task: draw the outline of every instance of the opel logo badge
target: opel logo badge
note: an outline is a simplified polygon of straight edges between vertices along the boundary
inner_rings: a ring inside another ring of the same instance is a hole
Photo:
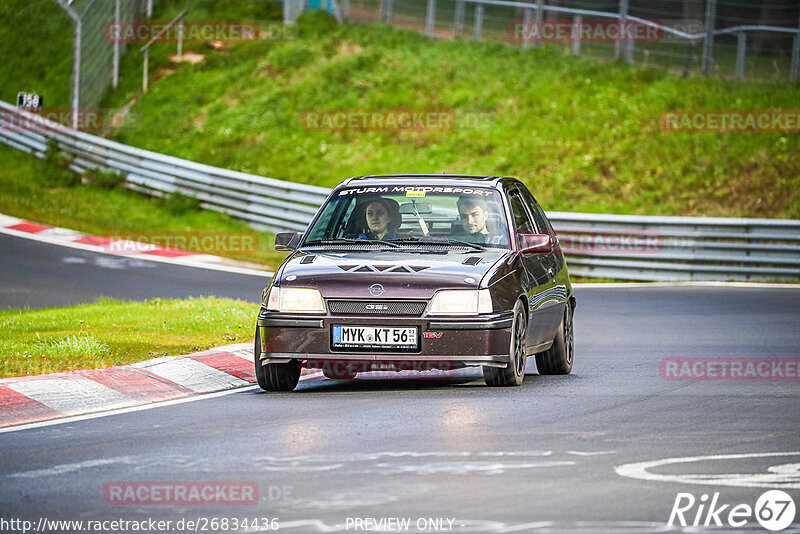
[[[384,287],[380,284],[372,284],[368,289],[371,295],[376,297],[380,296],[385,292]]]

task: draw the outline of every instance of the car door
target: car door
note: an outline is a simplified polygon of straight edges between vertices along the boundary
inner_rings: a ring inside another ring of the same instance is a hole
[[[560,324],[567,298],[567,285],[558,282],[559,274],[565,265],[559,246],[553,253],[541,255],[540,272],[542,290],[539,295],[540,301],[534,304],[537,312],[537,328],[547,333],[548,341],[554,335]],[[547,233],[555,237],[555,233],[541,208],[531,193],[526,188],[520,187],[520,193],[527,208],[531,214],[537,233]]]
[[[545,254],[520,254],[521,261],[528,283],[525,289],[528,300],[528,332],[526,341],[528,348],[550,340],[552,337],[546,337],[549,332],[543,330],[540,325],[539,308],[538,303],[547,296],[542,294],[547,288],[548,275],[547,268],[543,263]],[[515,236],[521,233],[537,233],[534,222],[518,188],[512,188],[508,195],[513,220]]]

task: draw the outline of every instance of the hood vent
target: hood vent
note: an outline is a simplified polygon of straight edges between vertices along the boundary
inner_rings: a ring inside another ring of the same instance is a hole
[[[380,272],[393,273],[417,273],[429,268],[429,266],[389,265],[339,265],[338,267],[344,271],[349,272],[363,272],[376,273]]]
[[[481,258],[476,256],[471,256],[466,259],[462,262],[464,265],[468,265],[472,266],[476,265],[481,262]]]
[[[300,261],[301,264],[308,264],[312,263],[316,259],[316,255],[308,255],[303,257]]]

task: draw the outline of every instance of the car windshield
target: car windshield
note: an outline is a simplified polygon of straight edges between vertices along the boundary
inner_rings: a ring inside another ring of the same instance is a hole
[[[308,233],[304,245],[375,243],[418,246],[457,246],[480,250],[488,247],[509,248],[509,233],[501,197],[497,190],[489,188],[398,185],[387,185],[378,187],[350,187],[339,190],[328,201]]]

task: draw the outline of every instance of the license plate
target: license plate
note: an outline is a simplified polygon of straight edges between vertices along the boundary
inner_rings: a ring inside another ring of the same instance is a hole
[[[418,347],[418,333],[416,327],[359,326],[342,325],[333,325],[332,344],[334,348],[371,348],[376,349],[385,348],[412,349]]]

